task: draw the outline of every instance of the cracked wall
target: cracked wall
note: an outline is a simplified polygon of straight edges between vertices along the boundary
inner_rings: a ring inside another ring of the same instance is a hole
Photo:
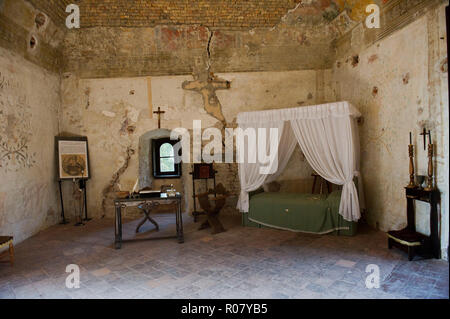
[[[64,42],[64,72],[72,72],[83,78],[133,77],[141,76],[180,75],[192,74],[198,60],[206,61],[209,36],[208,28],[201,26],[158,26],[153,28],[110,28],[98,27],[68,32]],[[215,73],[224,72],[244,72],[322,69],[331,67],[334,58],[330,33],[323,21],[316,24],[281,24],[273,29],[256,29],[248,31],[236,31],[216,30],[210,44],[211,71]]]
[[[68,31],[64,43],[64,60],[63,71],[68,72],[76,72],[81,78],[95,78],[172,75],[180,75],[191,74],[196,60],[205,56],[203,49],[208,45],[210,31],[214,31],[214,38],[210,44],[211,72],[244,72],[321,69],[330,68],[334,60],[333,39],[346,26],[355,24],[365,17],[365,6],[370,3],[383,4],[385,0],[285,1],[252,1],[238,2],[216,1],[212,3],[202,0],[186,3],[180,1],[172,2],[163,0],[150,3],[141,1],[131,3],[125,0],[109,1],[106,6],[100,1],[85,1],[80,2],[81,18],[81,29]],[[339,14],[347,13],[344,27],[339,22],[330,24]],[[37,4],[42,1],[31,0]]]
[[[380,5],[388,2],[389,0],[257,0],[236,1],[232,0],[211,1],[207,0],[155,0],[151,1],[141,0],[77,0],[82,17],[81,28],[104,27],[151,27],[162,24],[173,25],[202,25],[218,29],[242,30],[258,27],[273,27],[283,20],[289,19],[294,20],[306,20],[315,21],[323,19],[331,21],[344,10],[349,11],[351,19],[359,21],[364,18],[366,5],[374,3]],[[72,1],[68,0],[27,0],[37,8],[44,11],[59,25],[63,25],[66,17],[64,9]],[[297,13],[290,17],[286,15],[293,12]]]
[[[193,80],[193,76],[171,76],[99,79],[81,79],[72,74],[66,74],[62,81],[62,113],[61,130],[75,134],[86,135],[89,139],[90,161],[93,177],[88,183],[88,207],[90,214],[96,217],[103,216],[102,203],[105,197],[106,217],[113,217],[112,197],[104,196],[104,190],[110,186],[113,179],[116,189],[131,190],[139,174],[139,140],[142,135],[159,127],[157,117],[152,114],[152,110],[159,106],[166,112],[162,117],[162,128],[171,129],[182,127],[192,130],[193,120],[202,120],[202,128],[213,127],[221,127],[220,121],[206,112],[200,93],[182,89],[183,82]],[[228,123],[234,123],[238,113],[242,111],[290,107],[298,105],[314,104],[323,102],[322,86],[317,87],[322,72],[310,71],[230,73],[220,73],[216,76],[233,83],[230,89],[217,91],[217,96],[221,103],[224,117]],[[226,188],[235,194],[239,194],[239,187],[236,164],[217,164],[217,183],[223,183]],[[181,180],[158,181],[153,187],[158,188],[161,183],[178,183],[188,200],[184,211],[192,211],[192,182],[190,174],[191,165],[183,165],[183,171]],[[311,172],[307,168],[285,175],[284,179],[309,179]],[[292,166],[307,167],[306,162],[302,161],[300,152],[292,159]],[[126,152],[129,147],[136,150],[127,162]],[[122,129],[125,122],[134,129],[123,134]],[[126,169],[121,171],[120,178],[116,180],[116,173],[122,166],[127,163]],[[229,200],[229,207],[235,206],[236,198]],[[89,107],[85,107],[89,98]],[[89,97],[84,92],[89,91]]]
[[[201,119],[204,127],[220,126],[221,115],[232,126],[238,112],[283,107],[301,106],[346,99],[355,104],[365,115],[361,130],[363,165],[369,204],[367,221],[383,230],[402,227],[405,222],[405,202],[402,188],[407,180],[405,147],[409,130],[418,132],[423,125],[433,130],[437,145],[436,169],[438,186],[443,193],[442,214],[443,247],[448,236],[448,169],[448,129],[446,73],[448,69],[446,55],[443,10],[431,9],[440,0],[398,0],[382,1],[382,28],[378,30],[365,29],[360,22],[365,1],[305,1],[288,12],[280,13],[281,21],[271,22],[270,27],[240,26],[236,28],[205,27],[199,24],[127,25],[128,18],[111,21],[112,25],[92,22],[91,28],[70,31],[62,30],[41,12],[22,0],[2,0],[0,4],[0,87],[2,106],[2,139],[25,141],[11,152],[20,156],[12,162],[2,162],[2,179],[9,181],[0,190],[0,229],[24,238],[57,220],[57,189],[53,181],[53,136],[62,131],[88,136],[93,177],[88,184],[88,207],[93,216],[112,216],[111,195],[118,189],[131,189],[139,172],[138,163],[139,136],[158,127],[152,113],[153,107],[161,106],[165,112],[162,122],[164,128],[191,127],[193,119]],[[215,96],[221,107],[221,114],[215,117],[208,114],[200,94],[182,89],[184,81],[193,81],[197,66],[206,67],[219,78],[232,83],[231,88],[217,91]],[[297,150],[282,178],[309,192],[310,167],[305,166],[303,155]],[[218,179],[230,192],[239,193],[236,165],[218,165]],[[64,14],[47,5],[50,1],[30,0],[37,6],[62,23]],[[66,183],[64,190],[68,216],[72,218],[75,212],[71,183]],[[424,209],[418,208],[418,229],[428,232]],[[183,170],[183,183],[187,197],[192,193],[190,176]],[[418,168],[422,173],[426,166],[425,153],[418,148]],[[45,150],[37,149],[36,136],[43,136]],[[28,198],[19,204],[12,199],[19,193]],[[61,72],[61,102],[58,90],[59,77],[54,72]],[[184,208],[190,211],[192,202]],[[298,177],[302,182],[291,182]]]

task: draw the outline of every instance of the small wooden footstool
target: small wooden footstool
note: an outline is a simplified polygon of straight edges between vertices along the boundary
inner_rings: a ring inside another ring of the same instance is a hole
[[[408,260],[411,261],[414,259],[415,254],[419,252],[424,250],[424,248],[429,248],[430,244],[429,237],[407,228],[399,231],[390,231],[387,233],[388,237],[388,248],[390,249],[395,246],[408,252]]]
[[[0,249],[5,248],[3,247],[9,246],[9,250],[10,264],[13,265],[14,263],[14,256],[13,237],[11,236],[0,236]],[[2,257],[4,255],[8,254],[8,251],[4,251],[6,252],[0,253],[0,257]]]

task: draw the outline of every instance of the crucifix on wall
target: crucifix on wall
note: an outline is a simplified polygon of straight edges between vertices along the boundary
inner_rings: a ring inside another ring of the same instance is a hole
[[[224,80],[217,77],[211,72],[203,72],[205,73],[198,74],[194,76],[194,81],[185,81],[182,85],[183,89],[197,92],[201,94],[203,99],[204,104],[204,108],[208,114],[221,121],[225,126],[226,122],[222,112],[222,107],[216,93],[217,90],[230,89],[231,85],[229,81]]]
[[[153,112],[153,113],[158,115],[158,129],[162,128],[161,127],[161,114],[164,114],[165,112],[166,111],[161,111],[161,109],[162,108],[158,107],[158,111]]]
[[[425,127],[424,126],[422,133],[419,134],[423,136],[423,145],[425,151],[426,149],[426,138],[429,133],[427,131]]]

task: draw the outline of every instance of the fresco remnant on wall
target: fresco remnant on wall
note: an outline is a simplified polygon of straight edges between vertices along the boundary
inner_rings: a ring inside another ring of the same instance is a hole
[[[182,88],[186,90],[191,90],[199,93],[202,95],[204,106],[205,111],[210,115],[222,122],[225,126],[226,121],[224,116],[222,112],[222,107],[218,98],[216,94],[216,90],[225,89],[230,89],[231,83],[228,81],[221,79],[216,76],[211,72],[207,72],[199,75],[194,76],[194,81],[186,81],[182,83]]]
[[[208,30],[209,37],[206,49],[206,60],[202,61],[202,57],[198,57],[196,60],[196,64],[194,68],[194,81],[184,81],[181,87],[185,90],[190,90],[202,94],[204,108],[207,113],[221,122],[225,128],[226,124],[226,121],[222,111],[222,106],[216,94],[217,90],[231,89],[231,82],[218,78],[211,70],[211,46],[213,38],[216,33]],[[202,66],[202,62],[206,64]]]
[[[5,94],[7,90],[14,90],[14,86],[0,71],[0,168],[4,168],[7,171],[17,171],[23,168],[27,168],[31,167],[36,163],[35,159],[36,153],[30,152],[28,146],[32,135],[31,124],[31,108],[26,101],[26,97],[22,94]]]

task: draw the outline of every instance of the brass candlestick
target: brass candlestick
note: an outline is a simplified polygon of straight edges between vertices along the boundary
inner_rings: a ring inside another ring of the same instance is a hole
[[[416,187],[414,179],[414,160],[413,162],[414,156],[414,148],[412,144],[410,144],[409,146],[408,144],[409,160],[410,158],[409,165],[410,181],[408,185],[407,184],[407,188],[414,188]]]
[[[428,144],[428,175],[427,186],[423,189],[426,191],[431,191],[434,189],[433,184],[433,160],[434,144],[430,144],[432,143]]]

